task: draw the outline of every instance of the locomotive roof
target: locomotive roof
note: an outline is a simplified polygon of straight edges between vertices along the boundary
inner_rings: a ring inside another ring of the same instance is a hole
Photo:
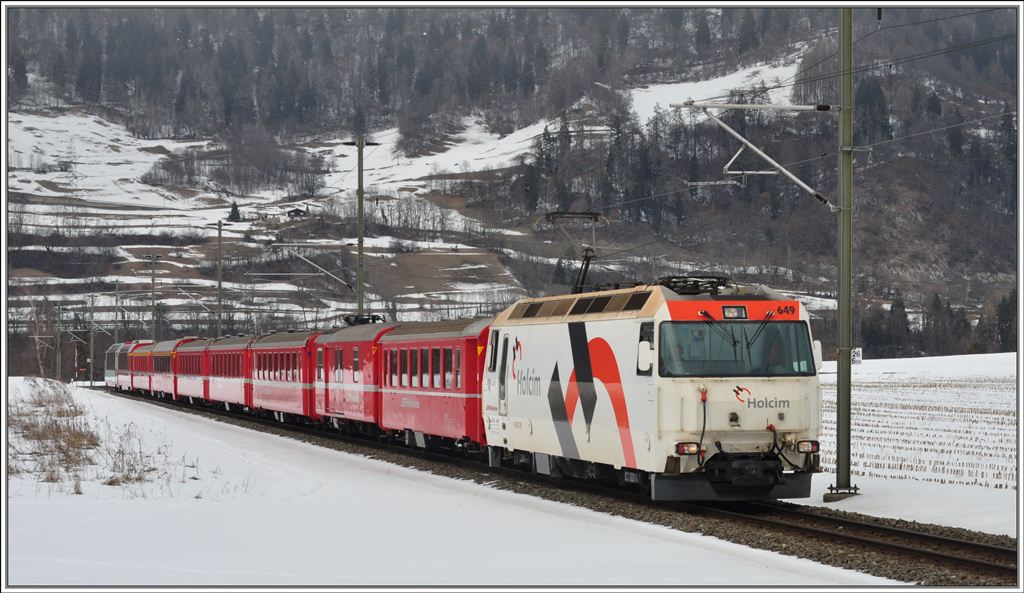
[[[255,349],[260,348],[300,347],[305,345],[309,338],[319,333],[318,329],[317,331],[290,332],[285,332],[262,335],[255,339],[250,347]]]
[[[211,350],[233,350],[246,347],[253,338],[253,336],[243,335],[238,336],[231,336],[215,339],[209,344],[208,349]]]
[[[644,285],[622,289],[524,299],[500,313],[495,319],[494,325],[516,325],[550,323],[599,319],[609,319],[647,317],[653,316],[658,306],[665,300],[664,293],[669,290],[661,286]]]
[[[181,345],[177,350],[180,352],[185,351],[190,351],[203,350],[215,341],[213,338],[204,338],[191,341]]]
[[[152,350],[154,354],[161,354],[173,352],[176,346],[185,340],[192,340],[197,339],[193,336],[189,337],[163,341],[156,344]]]
[[[464,337],[475,337],[486,327],[491,323],[493,318],[478,318],[474,319],[453,320],[434,322],[411,322],[402,324],[382,337],[380,341],[383,343],[390,342],[407,341],[417,339],[453,338]]]
[[[320,344],[343,342],[359,342],[371,340],[375,338],[381,333],[396,327],[398,323],[368,323],[344,327],[330,333],[325,333],[318,337],[316,342]]]
[[[498,315],[493,325],[521,325],[611,319],[653,317],[660,305],[666,301],[735,300],[739,299],[758,300],[791,300],[784,295],[763,285],[725,287],[719,294],[680,294],[665,286],[657,284],[651,284],[622,289],[525,299],[521,300]]]

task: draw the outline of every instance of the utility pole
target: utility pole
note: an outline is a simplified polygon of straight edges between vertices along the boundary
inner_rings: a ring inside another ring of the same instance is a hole
[[[357,314],[362,315],[364,311],[364,235],[365,228],[364,221],[364,146],[375,146],[379,143],[365,141],[365,135],[360,134],[355,142],[344,142],[345,145],[353,145],[357,147],[357,167],[358,171],[357,200],[358,233],[357,246]]]
[[[851,446],[851,362],[852,340],[852,205],[853,183],[853,130],[852,121],[853,99],[853,63],[852,8],[841,8],[839,33],[840,91],[841,108],[839,125],[838,230],[838,246],[839,272],[838,287],[839,353],[837,367],[837,387],[836,482],[823,497],[826,502],[838,500],[857,494],[859,488],[850,484]]]
[[[95,325],[94,316],[95,294],[90,294],[89,331],[89,386],[93,387],[94,357],[94,329]]]
[[[115,279],[115,307],[114,314],[115,312],[114,328],[113,343],[118,345],[119,341],[120,309],[119,296],[119,279]]]
[[[217,338],[221,338],[223,305],[222,296],[222,220],[218,220],[217,225],[218,238],[217,247],[217,310],[216,333]]]
[[[62,330],[61,324],[62,320],[61,309],[58,305],[56,308],[56,314],[57,320],[55,330],[55,341],[56,379],[60,382],[62,382]]]
[[[156,344],[156,319],[155,276],[155,262],[158,257],[156,254],[152,254],[148,257],[151,259],[151,324],[150,322],[151,337],[152,341]]]

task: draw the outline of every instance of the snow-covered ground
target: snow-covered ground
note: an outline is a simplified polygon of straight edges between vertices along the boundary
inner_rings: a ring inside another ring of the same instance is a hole
[[[443,584],[652,584],[686,586],[720,584],[749,585],[878,585],[893,581],[594,512],[426,473],[110,396],[80,387],[73,395],[87,408],[107,439],[128,440],[129,446],[151,452],[152,481],[118,486],[102,485],[106,475],[100,468],[83,480],[82,495],[69,494],[70,484],[45,484],[25,476],[9,478],[8,582],[12,585],[267,584],[378,585]],[[9,398],[26,398],[25,380],[12,377]]]
[[[115,397],[79,387],[72,394],[88,412],[104,443],[96,454],[99,463],[82,471],[82,495],[73,495],[71,482],[46,483],[31,475],[8,476],[10,584],[494,584],[855,585],[883,584],[881,579],[659,527],[425,473]],[[826,505],[832,508],[1011,535],[1018,534],[1016,479],[955,480],[924,472],[884,472],[867,476],[861,453],[885,449],[897,457],[937,460],[927,445],[965,431],[987,432],[997,440],[966,440],[947,456],[970,461],[1000,439],[1005,428],[989,418],[961,417],[959,426],[949,426],[950,409],[1006,411],[1006,430],[1016,435],[1015,392],[1004,385],[1017,383],[1015,353],[918,359],[866,361],[854,371],[854,400],[863,399],[865,386],[885,384],[919,394],[934,405],[917,409],[903,403],[854,408],[854,484],[862,487],[862,495]],[[108,487],[110,452],[136,450],[152,468],[148,481]],[[11,378],[8,404],[26,401],[31,380]],[[955,407],[938,386],[946,382],[974,390]],[[815,476],[812,498],[795,502],[818,505],[834,474]],[[998,461],[1003,471],[1016,473],[1016,448]],[[859,426],[885,426],[886,439],[860,432]],[[494,571],[496,556],[520,570]],[[823,448],[830,450],[835,439],[827,422]],[[824,383],[833,384],[834,363],[826,363]],[[931,464],[937,473],[947,466]]]

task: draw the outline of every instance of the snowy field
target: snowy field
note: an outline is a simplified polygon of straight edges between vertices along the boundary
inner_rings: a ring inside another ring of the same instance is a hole
[[[10,584],[462,584],[865,585],[886,583],[881,579],[723,542],[425,473],[118,398],[79,387],[69,392],[101,440],[90,464],[73,473],[52,481],[26,467],[8,478]],[[1015,353],[937,358],[864,362],[854,373],[854,482],[864,493],[828,507],[1011,535],[1017,535],[1017,508],[1015,440],[1003,436],[1016,434]],[[1002,453],[988,477],[949,473],[947,468],[973,464],[984,455],[978,446],[937,454],[928,447],[959,433]],[[33,380],[11,378],[7,405],[16,412],[31,404]],[[913,470],[881,472],[863,463],[884,451],[884,456],[917,460]],[[813,498],[796,502],[817,505],[834,476],[826,472],[815,477]],[[862,430],[873,425],[900,435],[898,448],[881,446],[888,440]],[[497,533],[501,552],[512,566],[529,568],[495,573],[493,569]],[[868,399],[889,392],[901,393],[899,406]],[[824,452],[832,451],[834,433],[823,435]],[[145,479],[132,482],[128,468]]]
[[[380,585],[443,584],[510,584],[811,585],[878,585],[892,581],[590,511],[400,467],[80,388],[72,396],[87,410],[104,443],[95,455],[100,464],[83,469],[77,496],[70,481],[42,482],[27,473],[9,478],[9,585],[269,584]],[[147,481],[104,485],[118,466],[107,463],[127,457],[143,468]],[[27,401],[30,389],[25,379],[12,378],[8,397],[14,402]],[[494,570],[498,558],[513,570]]]

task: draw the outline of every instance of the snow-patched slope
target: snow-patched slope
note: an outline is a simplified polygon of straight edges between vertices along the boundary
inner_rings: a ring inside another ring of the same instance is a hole
[[[90,480],[79,497],[23,478],[10,478],[9,502],[8,581],[11,585],[156,584],[319,584],[323,585],[508,584],[813,585],[859,585],[893,583],[887,580],[694,535],[429,474],[119,398],[83,388],[73,394],[114,432],[131,425],[147,449],[163,451],[155,458],[173,467],[168,479],[127,487],[112,487]],[[21,378],[12,378],[12,397],[20,397]]]

